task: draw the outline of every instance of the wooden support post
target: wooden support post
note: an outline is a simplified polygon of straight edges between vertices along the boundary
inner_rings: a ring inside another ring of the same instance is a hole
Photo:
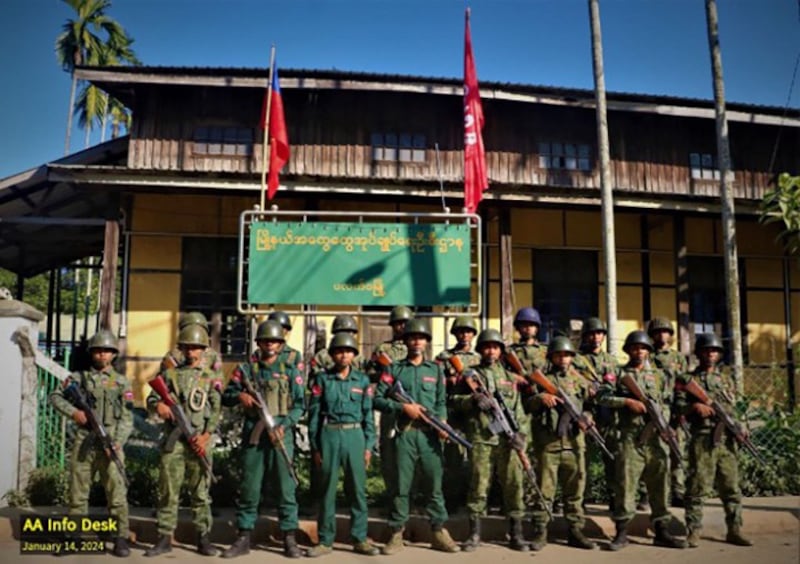
[[[106,220],[105,225],[104,247],[103,254],[103,265],[101,283],[101,293],[99,297],[100,323],[100,329],[111,329],[111,319],[114,311],[114,307],[116,288],[116,275],[118,263],[119,233],[119,223],[115,220]]]
[[[513,324],[514,310],[516,306],[514,302],[512,240],[510,210],[502,209],[499,214],[500,259],[501,297],[501,323],[502,335],[507,338],[513,338]]]

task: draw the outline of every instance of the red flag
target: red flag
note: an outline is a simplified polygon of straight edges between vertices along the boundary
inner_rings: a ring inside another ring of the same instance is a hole
[[[469,7],[466,11],[465,34],[464,85],[464,178],[465,206],[467,213],[474,213],[482,198],[482,194],[488,187],[482,131],[484,126],[484,119],[472,47],[469,18],[470,12]]]
[[[269,200],[273,198],[279,187],[279,172],[289,159],[290,153],[287,131],[279,82],[277,66],[273,70],[271,94],[271,102],[269,106],[269,134],[270,152],[267,195]],[[271,91],[268,90],[264,98],[261,117],[261,128],[265,129],[266,121],[267,97]]]

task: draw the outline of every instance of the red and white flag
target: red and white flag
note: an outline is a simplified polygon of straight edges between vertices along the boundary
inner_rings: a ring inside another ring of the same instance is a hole
[[[268,190],[267,194],[269,201],[273,198],[279,187],[279,172],[290,158],[290,151],[287,130],[279,81],[277,65],[273,70],[271,87],[267,90],[262,107],[261,128],[265,129],[267,122],[267,107],[269,107],[269,125],[268,136],[270,149],[268,183]],[[268,98],[271,94],[271,102],[268,104]]]
[[[485,160],[485,154],[482,133],[484,125],[484,119],[472,47],[470,27],[470,11],[467,7],[465,26],[464,87],[464,180],[465,206],[467,213],[475,213],[484,191],[488,188],[488,181]]]

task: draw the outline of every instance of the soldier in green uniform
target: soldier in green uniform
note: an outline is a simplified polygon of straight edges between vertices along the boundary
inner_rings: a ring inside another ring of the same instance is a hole
[[[392,331],[392,338],[376,346],[367,365],[367,372],[372,382],[376,383],[384,369],[377,360],[378,353],[385,353],[394,362],[406,358],[408,351],[403,336],[406,324],[413,316],[412,312],[407,306],[396,306],[391,310],[388,323]],[[391,439],[395,431],[395,418],[392,412],[379,413],[379,435],[378,442],[380,467],[385,486],[385,499],[392,500],[396,496],[398,471],[396,455],[394,451],[394,443]]]
[[[614,374],[618,365],[617,359],[611,354],[604,350],[603,345],[607,332],[606,324],[597,317],[590,317],[583,321],[579,354],[575,356],[572,366],[580,372],[590,383],[590,392],[593,397],[602,384],[606,374]],[[606,407],[594,405],[592,411],[598,428],[604,439],[609,450],[613,452],[616,444],[617,434],[614,411]],[[615,480],[615,461],[606,455],[593,441],[587,445],[587,460],[592,460],[594,456],[599,455],[603,461],[609,502],[609,510],[612,514],[614,510],[613,487]]]
[[[686,357],[671,347],[674,330],[669,319],[662,317],[656,317],[649,321],[647,328],[648,333],[654,344],[654,351],[652,358],[658,368],[665,372],[673,389],[677,379],[688,371],[688,363]],[[671,426],[675,429],[678,442],[681,451],[684,455],[682,461],[678,461],[674,454],[670,451],[670,485],[672,506],[683,507],[685,490],[685,477],[683,467],[686,463],[686,435],[680,423],[680,414],[674,413],[671,419]]]
[[[159,477],[159,505],[157,514],[159,538],[156,544],[143,554],[149,557],[171,552],[172,536],[177,524],[181,489],[184,485],[189,492],[193,523],[198,533],[197,549],[200,554],[213,557],[218,551],[210,544],[209,535],[213,521],[210,507],[211,501],[209,489],[211,481],[200,458],[202,452],[211,461],[212,451],[210,439],[221,419],[221,382],[212,370],[203,365],[203,352],[209,343],[207,333],[199,325],[188,325],[179,333],[178,344],[186,361],[181,367],[170,369],[163,373],[163,378],[174,401],[180,406],[192,425],[199,432],[190,443],[175,424],[171,409],[154,390],[147,399],[147,405],[150,412],[155,412],[164,422],[164,439],[161,446]]]
[[[356,553],[373,556],[380,552],[367,538],[366,468],[369,464],[375,441],[373,402],[374,390],[367,375],[351,365],[359,350],[354,336],[347,332],[338,332],[331,340],[329,351],[333,366],[318,375],[312,387],[308,428],[313,462],[321,471],[322,497],[318,519],[319,543],[306,554],[311,558],[331,553],[336,531],[336,496],[340,466],[344,468],[344,487],[351,504],[351,535]]]
[[[309,364],[309,375],[307,385],[310,390],[313,386],[317,375],[325,373],[335,365],[328,348],[321,348],[316,354]],[[349,315],[339,315],[334,318],[332,325],[332,337],[341,334],[349,334],[355,339],[358,333],[358,325],[355,319]],[[356,355],[351,364],[352,367],[360,371],[364,371],[365,361],[357,350]]]
[[[415,470],[420,468],[427,510],[433,532],[432,549],[457,553],[460,549],[443,526],[448,517],[442,492],[442,442],[443,436],[428,427],[421,419],[423,409],[446,421],[446,387],[443,369],[437,363],[424,360],[424,352],[431,339],[431,333],[427,322],[422,319],[414,319],[405,324],[404,340],[408,350],[408,356],[404,359],[394,363],[381,376],[375,394],[375,407],[384,414],[393,414],[397,419],[398,432],[390,440],[394,444],[398,469],[397,492],[392,501],[392,507],[388,523],[393,535],[382,551],[385,555],[395,554],[403,549],[403,532],[409,516],[409,501]],[[389,393],[395,382],[399,382],[416,403],[402,403],[389,397]]]
[[[715,438],[715,426],[719,424],[714,415],[714,409],[683,390],[683,384],[693,381],[700,385],[712,399],[717,400],[732,416],[737,399],[737,389],[731,374],[719,366],[724,349],[721,340],[714,334],[699,334],[696,340],[695,351],[700,364],[691,374],[684,374],[678,382],[676,403],[680,412],[686,415],[691,427],[691,438],[689,442],[689,465],[685,503],[685,514],[688,531],[688,545],[693,548],[699,545],[702,526],[702,514],[704,498],[713,487],[720,496],[726,517],[727,533],[726,542],[740,546],[752,546],[752,542],[742,535],[742,495],[739,483],[737,454],[739,444],[727,429],[722,432],[718,442]]]
[[[238,365],[223,393],[223,405],[230,407],[241,405],[244,413],[244,423],[242,432],[241,457],[243,469],[243,476],[237,510],[238,538],[222,555],[225,559],[250,553],[251,532],[255,526],[264,480],[272,467],[277,466],[278,506],[279,526],[284,535],[284,554],[291,558],[299,558],[302,554],[296,542],[296,531],[298,527],[298,507],[296,499],[296,486],[275,444],[282,440],[291,460],[294,452],[293,430],[304,413],[304,384],[303,377],[296,366],[280,359],[279,354],[285,341],[281,325],[275,321],[265,321],[259,325],[256,335],[257,355],[250,362]],[[255,398],[245,390],[243,382],[245,378],[260,392],[275,423],[273,433],[262,432],[256,444],[251,444],[251,434],[260,420]]]
[[[534,438],[537,448],[535,461],[537,477],[546,504],[553,504],[557,488],[560,484],[564,501],[564,516],[569,526],[568,533],[568,545],[584,549],[594,549],[596,544],[585,537],[583,530],[585,524],[583,502],[587,471],[585,435],[576,422],[562,418],[569,417],[563,410],[561,398],[537,388],[536,393],[528,402],[528,407],[532,413]],[[548,367],[545,372],[545,377],[561,389],[574,405],[580,409],[591,400],[590,383],[571,366],[576,351],[568,337],[558,336],[551,341],[548,350]],[[533,513],[534,535],[532,546],[533,550],[541,550],[546,544],[549,518],[544,508],[538,507]]]
[[[514,320],[514,326],[519,335],[519,341],[509,346],[510,350],[514,351],[521,361],[525,369],[528,373],[532,372],[535,368],[544,369],[547,357],[546,351],[546,347],[540,343],[537,338],[538,332],[541,326],[541,318],[539,312],[535,308],[529,307],[523,307],[516,312]]]
[[[477,333],[477,325],[472,317],[460,316],[453,321],[450,332],[456,339],[456,346],[441,352],[435,359],[443,368],[446,376],[448,398],[457,393],[466,393],[460,376],[450,362],[451,357],[457,357],[465,368],[470,368],[478,365],[481,360],[481,355],[472,350],[472,341]],[[448,510],[458,509],[465,499],[469,488],[470,465],[468,461],[466,449],[455,442],[449,441],[444,444],[444,476],[443,491]],[[448,421],[451,426],[458,431],[464,431],[465,418],[463,413],[459,412],[448,399]]]
[[[283,334],[284,342],[278,355],[278,361],[286,364],[295,366],[300,374],[304,374],[305,366],[302,353],[296,349],[288,345],[287,341],[292,328],[292,324],[288,315],[282,311],[274,311],[269,314],[267,320],[279,323],[283,330]]]
[[[628,545],[627,526],[635,514],[635,495],[641,478],[645,481],[651,504],[651,519],[655,532],[654,545],[674,548],[685,548],[685,541],[672,536],[667,527],[672,517],[667,507],[667,498],[669,483],[669,458],[668,447],[656,431],[642,438],[642,432],[649,420],[645,405],[634,396],[621,382],[622,377],[631,375],[645,395],[657,403],[666,419],[669,415],[669,406],[673,402],[672,393],[664,372],[650,364],[649,356],[653,349],[652,341],[644,331],[633,331],[626,338],[623,349],[629,355],[629,361],[625,366],[619,367],[615,375],[607,375],[598,396],[598,403],[616,410],[618,416],[619,440],[615,454],[616,464],[615,505],[612,517],[616,525],[616,534],[609,546],[609,550],[618,550]]]
[[[495,469],[501,486],[505,512],[509,521],[510,541],[509,545],[513,550],[528,551],[530,546],[524,540],[522,526],[525,510],[523,491],[524,471],[514,448],[525,449],[524,434],[518,433],[514,438],[517,443],[512,445],[505,435],[493,434],[489,428],[492,419],[488,413],[492,408],[492,401],[483,394],[471,393],[465,382],[450,398],[451,409],[465,415],[464,422],[467,437],[474,447],[469,451],[471,474],[467,503],[469,514],[470,535],[461,548],[468,553],[479,547],[481,533],[480,520],[486,513],[488,495]],[[491,393],[499,392],[506,406],[517,422],[525,417],[522,398],[515,381],[515,375],[503,366],[501,357],[506,347],[498,330],[487,329],[478,334],[477,347],[481,361],[474,371],[484,388]]]
[[[59,413],[75,422],[78,426],[71,453],[69,481],[69,515],[87,515],[89,495],[94,476],[98,473],[107,498],[109,514],[117,520],[119,530],[113,546],[113,555],[126,558],[130,553],[127,540],[129,535],[129,515],[126,484],[116,465],[104,451],[98,439],[88,427],[87,413],[75,407],[64,396],[62,390],[54,390],[49,397],[49,401]],[[122,448],[133,428],[133,418],[131,410],[133,395],[129,379],[112,368],[112,361],[118,350],[117,339],[108,330],[101,330],[88,341],[88,348],[92,365],[89,370],[73,373],[64,383],[64,388],[74,383],[80,386],[89,404],[93,406],[98,419],[113,439],[118,456],[124,460]]]
[[[222,364],[221,356],[210,345],[203,350],[201,361],[202,367],[211,369],[215,373],[215,377],[221,378]],[[188,325],[197,325],[203,328],[207,335],[209,334],[209,327],[206,317],[200,312],[189,312],[180,316],[178,332],[180,334]],[[173,368],[183,367],[186,363],[186,359],[177,343],[174,348],[165,354],[162,360],[161,369],[164,371]]]

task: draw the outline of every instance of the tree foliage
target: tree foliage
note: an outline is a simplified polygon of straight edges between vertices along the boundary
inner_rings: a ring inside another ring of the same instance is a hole
[[[800,253],[800,176],[792,176],[787,173],[783,173],[778,178],[776,188],[766,193],[760,205],[761,214],[760,222],[765,224],[780,223],[781,230],[777,239],[791,255]]]

